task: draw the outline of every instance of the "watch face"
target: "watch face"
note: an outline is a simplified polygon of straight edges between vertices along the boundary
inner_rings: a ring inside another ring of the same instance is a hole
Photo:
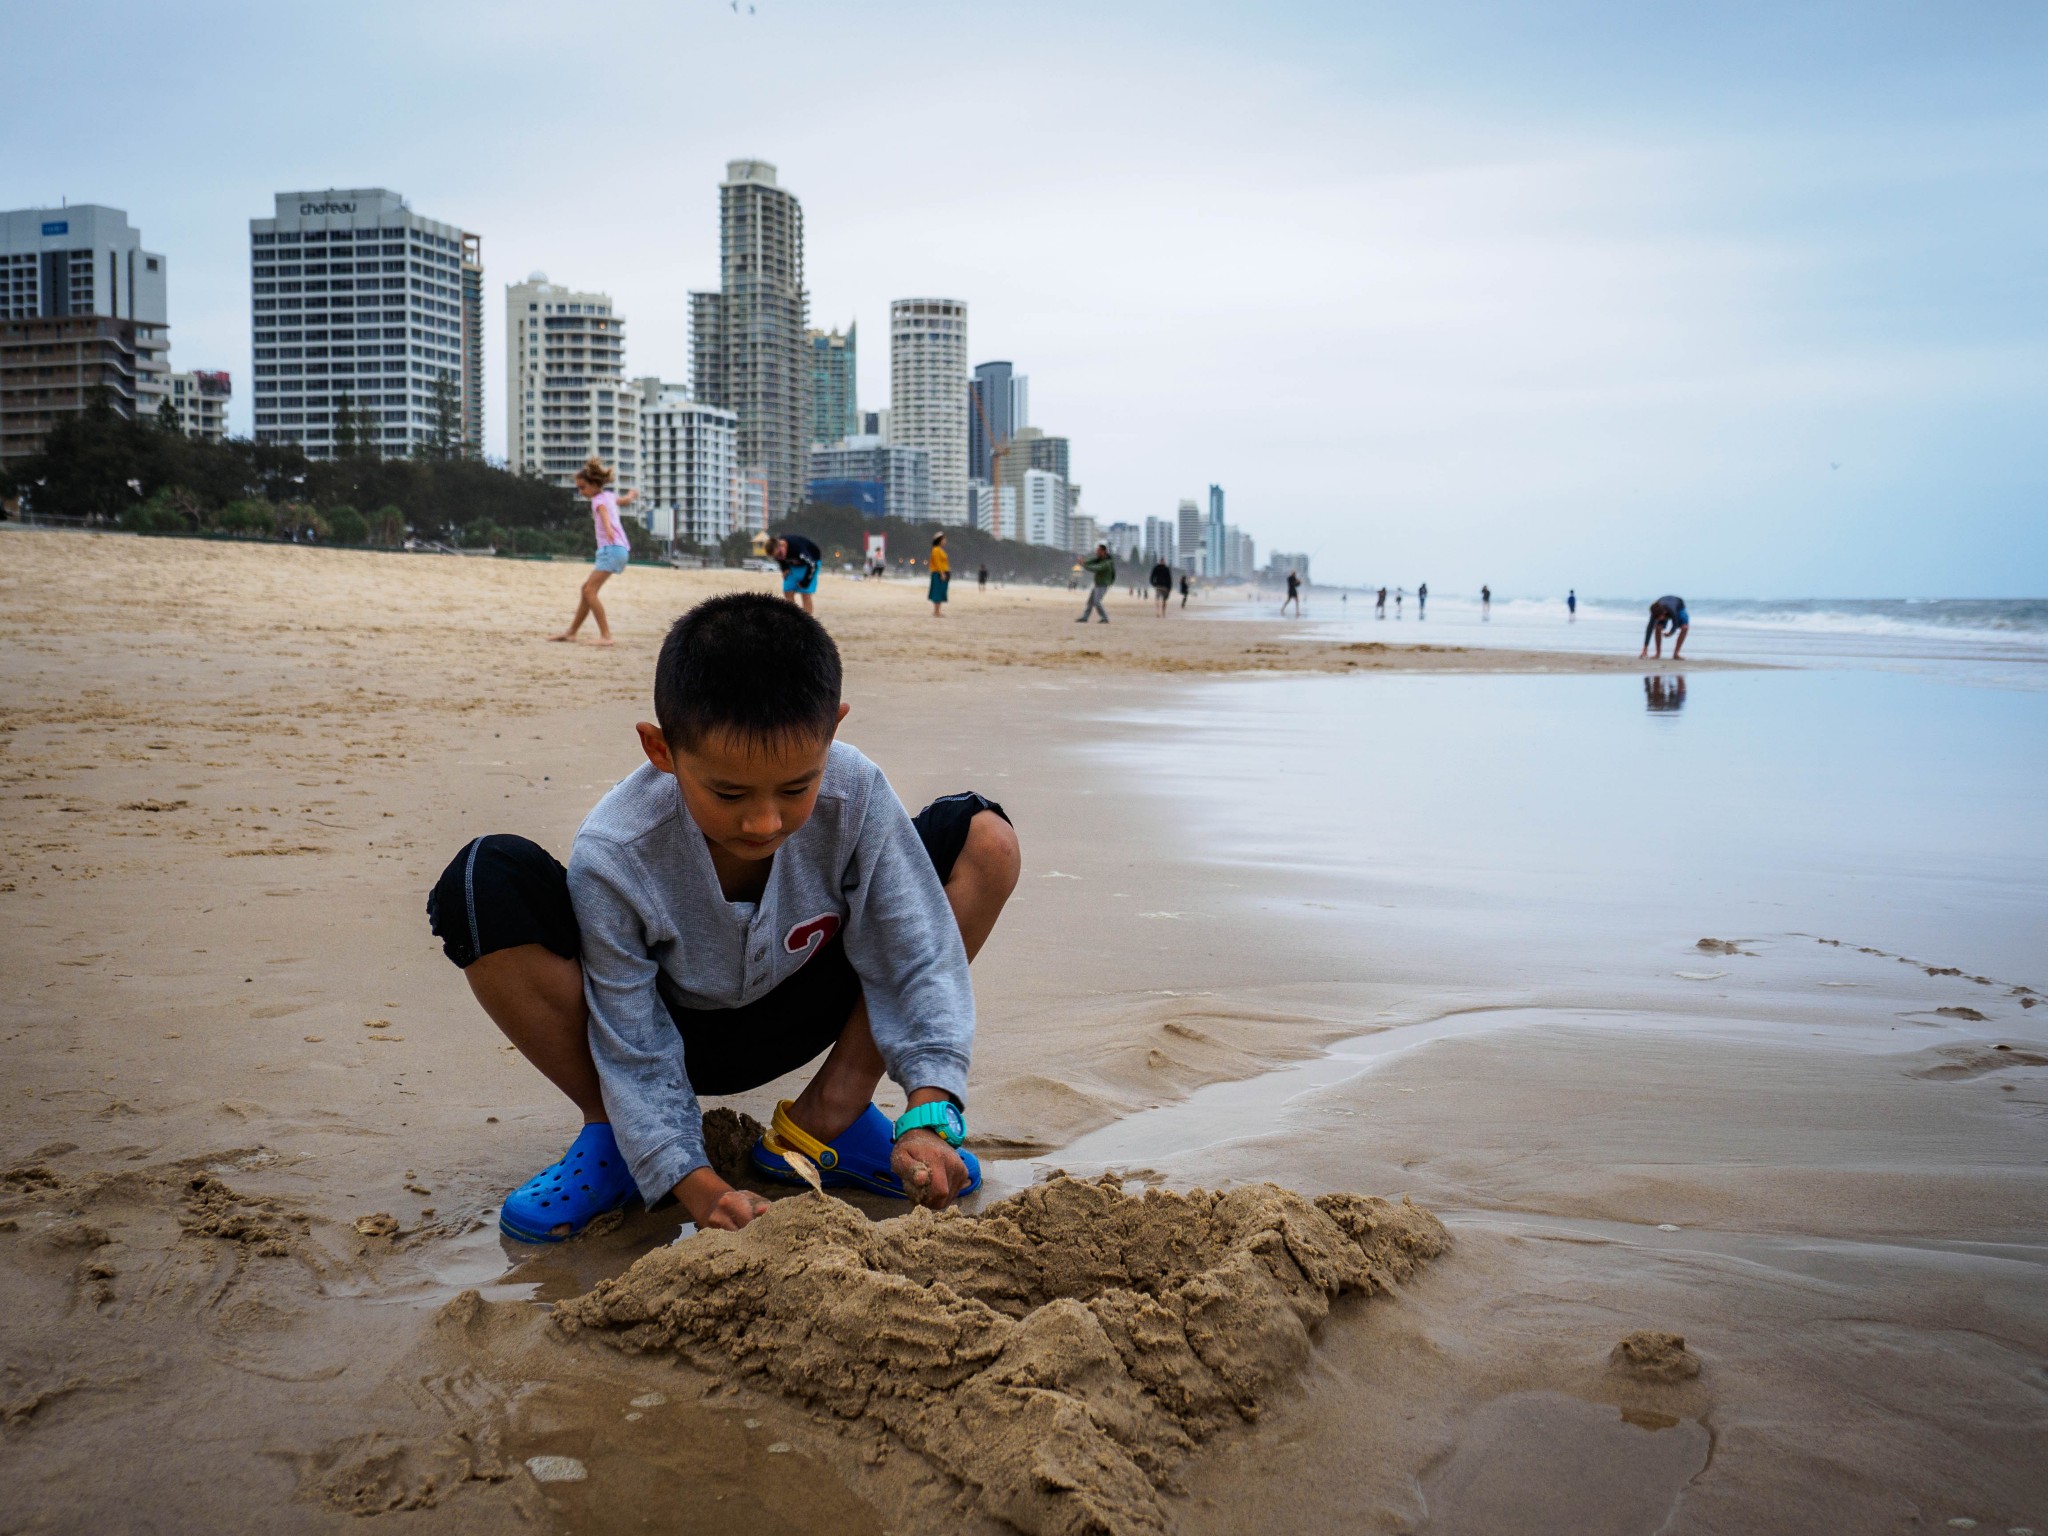
[[[965,1126],[964,1117],[957,1105],[949,1102],[943,1105],[945,1120],[944,1132],[949,1140],[956,1145],[965,1137]]]

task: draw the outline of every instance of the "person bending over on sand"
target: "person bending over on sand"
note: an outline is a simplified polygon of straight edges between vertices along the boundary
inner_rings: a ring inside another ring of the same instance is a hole
[[[772,553],[782,573],[782,592],[791,603],[800,603],[805,613],[813,612],[813,598],[817,591],[822,552],[815,542],[801,535],[777,535],[772,546]]]
[[[835,735],[842,718],[840,653],[817,619],[766,593],[738,593],[707,600],[676,620],[661,647],[654,684],[655,722],[635,727],[646,762],[609,791],[580,827],[567,870],[534,842],[503,833],[476,838],[450,861],[427,902],[430,924],[492,1022],[580,1111],[585,1124],[561,1160],[512,1192],[500,1208],[502,1230],[523,1241],[559,1241],[638,1194],[650,1204],[672,1192],[698,1226],[738,1230],[767,1208],[761,1196],[726,1184],[707,1157],[699,1099],[743,1092],[825,1057],[796,1100],[781,1102],[750,1160],[762,1178],[798,1183],[785,1149],[806,1156],[825,1180],[939,1208],[980,1187],[980,1165],[966,1150],[963,1106],[975,1017],[968,962],[988,938],[1019,875],[1019,845],[1002,806],[973,792],[948,795],[909,816],[878,767]],[[884,1074],[907,1094],[908,1110],[892,1123],[871,1100]]]
[[[618,495],[609,489],[614,471],[592,455],[574,478],[576,494],[590,501],[597,545],[594,568],[582,585],[576,612],[568,629],[550,638],[557,642],[573,642],[586,617],[594,618],[600,636],[595,643],[607,647],[614,643],[609,630],[607,616],[598,594],[610,576],[625,570],[631,550],[619,516],[619,506],[631,503],[638,495],[634,489]]]
[[[1673,595],[1665,595],[1650,604],[1648,623],[1639,659],[1649,657],[1654,640],[1658,660],[1662,655],[1662,644],[1665,634],[1675,630],[1673,661],[1679,660],[1689,628],[1689,617],[1684,599]]]
[[[1076,622],[1085,623],[1092,611],[1104,623],[1110,622],[1103,604],[1103,596],[1113,583],[1116,575],[1115,563],[1106,544],[1098,543],[1093,557],[1083,562],[1081,568],[1090,576],[1092,583],[1083,611]]]
[[[1173,575],[1171,567],[1161,558],[1150,571],[1149,581],[1157,601],[1157,616],[1165,616],[1173,587]]]
[[[933,536],[928,562],[929,575],[928,598],[932,603],[935,617],[943,617],[945,604],[948,600],[950,580],[950,559],[945,547],[945,534],[941,532]]]

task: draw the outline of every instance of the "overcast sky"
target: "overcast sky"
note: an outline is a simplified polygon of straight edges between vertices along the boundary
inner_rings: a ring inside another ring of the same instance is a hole
[[[281,189],[390,186],[422,213],[481,234],[487,275],[487,449],[504,452],[503,286],[532,272],[611,293],[626,317],[629,371],[687,379],[687,290],[717,285],[717,185],[728,158],[765,157],[804,204],[813,324],[860,323],[862,405],[887,404],[887,302],[923,294],[967,300],[972,359],[1007,358],[1030,377],[1033,424],[1070,437],[1085,508],[1103,522],[1169,513],[1216,481],[1260,549],[1310,550],[1318,578],[1541,594],[2048,595],[2048,7],[2030,0],[1865,5],[1568,3],[1032,4],[681,0],[652,3],[167,4],[110,0],[94,5],[0,5],[0,208],[89,201],[124,208],[169,265],[173,364],[234,373],[238,431],[249,429],[248,225]]]

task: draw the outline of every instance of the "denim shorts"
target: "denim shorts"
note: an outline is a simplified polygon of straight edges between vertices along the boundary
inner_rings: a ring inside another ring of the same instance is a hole
[[[630,547],[623,545],[602,545],[597,548],[595,559],[595,568],[599,571],[612,574],[617,574],[626,568],[630,555]]]

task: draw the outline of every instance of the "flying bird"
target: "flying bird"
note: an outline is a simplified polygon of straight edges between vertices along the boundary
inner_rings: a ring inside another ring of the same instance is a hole
[[[1831,461],[1831,470],[1838,470],[1842,467],[1840,463]]]

